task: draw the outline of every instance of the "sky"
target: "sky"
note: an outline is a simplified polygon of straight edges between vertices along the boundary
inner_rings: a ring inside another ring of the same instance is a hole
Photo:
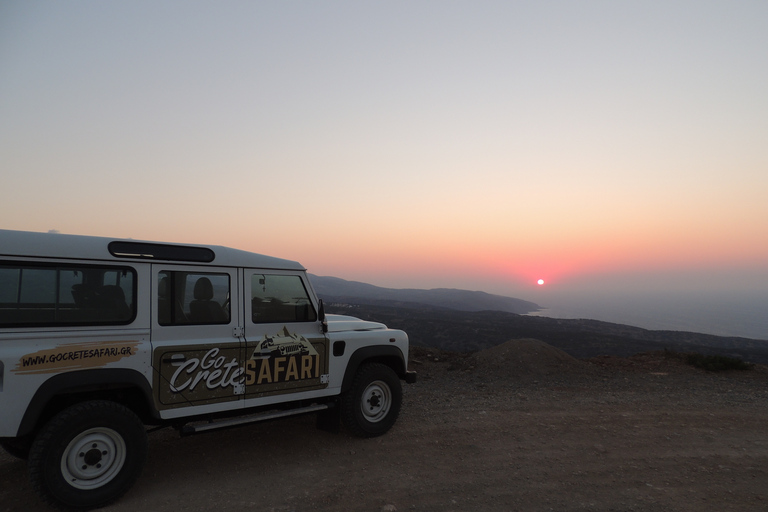
[[[575,296],[585,290],[761,291],[768,286],[768,1],[638,1],[193,1],[71,2],[4,0],[0,5],[0,219],[1,228],[228,246],[301,262],[310,272],[396,288],[462,288],[514,296],[541,303],[559,290]]]

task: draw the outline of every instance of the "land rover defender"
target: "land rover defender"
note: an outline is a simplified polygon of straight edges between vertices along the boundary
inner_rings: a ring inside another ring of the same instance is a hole
[[[416,374],[408,370],[408,335],[379,323],[338,315],[327,315],[300,263],[223,247],[171,244],[82,236],[0,230],[0,445],[10,454],[27,460],[31,485],[47,502],[64,509],[89,509],[103,506],[121,497],[138,478],[147,455],[147,428],[172,426],[184,435],[302,413],[317,413],[320,426],[335,429],[342,422],[353,435],[367,437],[382,435],[392,427],[400,412],[402,393],[400,381],[415,382]]]

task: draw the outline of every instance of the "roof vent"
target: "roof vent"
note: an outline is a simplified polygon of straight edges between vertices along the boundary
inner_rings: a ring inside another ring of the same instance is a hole
[[[108,244],[109,251],[114,257],[161,260],[193,262],[211,262],[215,259],[215,254],[210,248],[161,244],[141,242],[115,241]]]

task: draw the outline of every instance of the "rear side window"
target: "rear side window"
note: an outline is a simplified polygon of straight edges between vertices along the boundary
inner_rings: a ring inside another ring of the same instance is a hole
[[[0,268],[0,326],[7,327],[107,325],[122,325],[131,323],[135,317],[136,311],[135,297],[136,293],[136,271],[130,267],[61,265],[38,265],[26,263],[1,263]]]
[[[314,321],[318,318],[300,277],[295,275],[254,274],[251,278],[251,295],[252,319],[253,323],[280,323]]]
[[[230,278],[229,274],[173,271],[163,271],[158,274],[158,323],[165,326],[176,325],[229,324],[231,319],[230,304]]]

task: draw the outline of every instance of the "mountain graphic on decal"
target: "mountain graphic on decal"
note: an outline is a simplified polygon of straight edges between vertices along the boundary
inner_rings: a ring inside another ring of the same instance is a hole
[[[284,329],[273,336],[265,336],[264,339],[257,344],[250,358],[252,360],[266,359],[272,357],[286,357],[295,355],[300,356],[307,355],[314,356],[318,354],[316,350],[308,340],[299,334],[290,333],[285,326]]]

